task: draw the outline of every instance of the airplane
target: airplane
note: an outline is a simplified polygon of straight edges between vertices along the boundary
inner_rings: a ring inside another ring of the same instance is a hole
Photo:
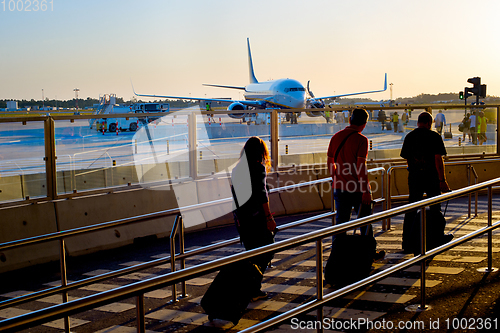
[[[306,115],[313,117],[324,116],[323,111],[312,111],[312,109],[325,107],[324,99],[335,99],[341,97],[363,94],[382,92],[387,90],[387,72],[385,75],[384,88],[380,90],[316,97],[309,88],[309,81],[306,88],[299,81],[287,78],[262,82],[258,81],[254,73],[252,57],[250,48],[249,37],[247,40],[250,84],[242,87],[235,86],[208,84],[203,84],[206,86],[243,90],[245,100],[229,100],[233,102],[228,107],[228,111],[248,111],[254,109],[306,109]],[[141,97],[148,97],[173,99],[196,100],[210,102],[223,102],[227,103],[228,99],[222,99],[200,98],[173,96],[138,94],[134,91],[135,95]],[[251,117],[251,113],[242,112],[229,114],[230,118],[243,119]],[[305,96],[307,91],[309,97]]]

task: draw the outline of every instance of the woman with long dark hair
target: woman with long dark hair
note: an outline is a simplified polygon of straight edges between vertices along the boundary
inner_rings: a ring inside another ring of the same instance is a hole
[[[231,178],[233,189],[233,195],[235,206],[235,215],[236,223],[241,240],[246,250],[252,249],[273,243],[276,229],[276,224],[270,210],[269,202],[269,198],[266,179],[268,173],[271,169],[271,161],[268,148],[264,141],[258,137],[255,136],[248,139],[241,152],[239,161],[232,172]],[[253,259],[252,262],[258,266],[263,274],[273,256],[272,254],[264,254]],[[252,300],[262,299],[266,297],[265,293],[258,290]]]

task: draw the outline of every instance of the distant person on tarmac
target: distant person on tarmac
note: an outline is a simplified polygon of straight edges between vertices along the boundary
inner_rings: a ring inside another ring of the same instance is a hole
[[[387,118],[384,110],[379,110],[378,115],[378,120],[381,124],[381,128],[383,132],[385,125],[385,123]]]
[[[406,126],[408,123],[408,118],[409,118],[407,110],[405,110],[402,115],[402,121],[404,126]]]
[[[350,116],[350,112],[347,110],[345,110],[342,112],[343,116],[343,123],[347,123]]]
[[[326,109],[324,113],[325,117],[327,123],[330,123],[331,121],[330,115],[330,111]]]
[[[477,112],[473,111],[469,118],[470,122],[470,133],[472,137],[472,142],[475,146],[477,143],[477,129],[476,125],[477,121],[476,117],[476,113]]]
[[[485,116],[483,111],[479,111],[479,116],[477,119],[477,128],[478,136],[477,140],[479,145],[481,145],[487,141],[486,133],[487,127],[487,120],[488,120]]]
[[[442,133],[443,127],[446,126],[446,120],[445,116],[442,112],[442,110],[439,110],[439,112],[436,116],[434,120],[435,124],[436,131],[441,135]]]
[[[468,136],[469,142],[471,142],[470,123],[470,113],[467,113],[464,117],[460,125],[459,125],[462,129],[463,136],[462,141],[465,142],[466,136],[467,134]]]
[[[417,128],[408,133],[404,140],[400,155],[403,158],[407,160],[408,172],[409,203],[411,203],[422,200],[424,193],[429,197],[440,195],[442,193],[450,191],[445,175],[445,170],[443,158],[447,153],[442,137],[437,133],[431,130],[433,121],[431,113],[423,112],[419,116],[417,122]],[[403,226],[403,235],[402,246],[404,252],[411,253],[411,234],[412,222],[415,219],[417,212],[413,211],[405,214]],[[441,210],[440,204],[435,204],[430,207],[431,210]]]
[[[399,116],[397,112],[398,111],[395,111],[392,116],[392,120],[394,128],[394,132],[397,132],[398,130]]]

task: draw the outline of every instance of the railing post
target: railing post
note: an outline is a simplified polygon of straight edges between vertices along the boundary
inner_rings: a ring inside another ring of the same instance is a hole
[[[331,211],[332,213],[336,212],[336,209],[334,197],[333,180],[333,178],[331,182],[330,181],[331,197]],[[332,225],[336,225],[335,224],[336,214],[332,215]]]
[[[467,166],[468,186],[472,185],[471,184],[472,174],[471,166],[469,163]],[[468,195],[468,218],[472,217],[471,216],[471,211],[472,195],[470,192]]]
[[[184,229],[184,227],[182,215],[178,215],[180,220],[180,228],[179,239],[180,253],[181,255],[185,253]],[[186,281],[184,280],[181,285],[182,291],[181,297],[183,298],[188,297],[186,286]],[[186,266],[186,259],[183,257],[180,262],[180,268],[185,270]]]
[[[498,106],[497,109],[496,118],[497,116],[497,129],[496,134],[497,138],[496,143],[497,141],[496,150],[498,156],[500,153],[500,148],[498,144],[500,141],[500,132],[498,130],[500,127],[500,106]]]
[[[136,300],[137,320],[137,332],[140,333],[145,333],[145,315],[144,298],[144,294],[139,294],[141,295],[136,296]]]
[[[278,170],[279,160],[279,144],[278,146],[279,138],[279,126],[278,122],[279,118],[277,110],[273,110],[271,114],[271,159],[272,167],[275,172]]]
[[[492,186],[488,186],[488,226],[489,228],[492,224],[492,195],[493,197],[492,190]],[[492,270],[492,230],[488,231],[488,271],[491,272]]]
[[[420,311],[427,309],[426,300],[425,278],[426,268],[426,260],[421,260],[421,281],[420,285],[421,289],[421,303],[418,307]],[[426,250],[426,207],[422,207],[420,220],[421,224],[421,245],[420,243],[421,250],[421,254],[425,256]]]
[[[385,191],[384,182],[385,184],[385,173],[387,172],[383,171],[385,172],[381,172],[381,192],[380,192],[384,200],[383,199],[382,205],[382,209],[383,211],[387,210],[387,199]],[[385,220],[382,220],[382,228],[385,232],[386,231],[390,229],[390,224],[387,219],[383,219]]]
[[[499,269],[492,267],[492,230],[488,230],[488,246],[487,250],[488,254],[488,266],[484,268],[482,268],[476,269],[480,272],[485,273],[495,272]],[[492,199],[493,197],[492,186],[488,186],[488,191],[487,189],[488,194],[487,223],[488,227],[492,227]]]
[[[387,203],[386,205],[386,209],[391,209],[392,204],[391,199],[391,185],[392,167],[389,167],[387,171],[387,178],[386,195],[386,199]],[[391,226],[391,220],[392,219],[388,218],[386,220],[386,226],[389,230]]]
[[[197,134],[196,127],[197,129],[196,116],[196,112],[190,112],[188,116],[188,132],[189,156],[190,176],[192,180],[197,179],[198,172],[197,151]]]
[[[179,222],[180,218],[180,215],[177,215],[174,222],[171,232],[170,237],[170,254],[171,268],[171,272],[175,272],[176,270],[176,266],[175,259],[176,253],[175,239],[177,232]],[[175,303],[178,301],[177,296],[177,291],[176,284],[172,284],[172,299],[169,303]]]
[[[324,289],[323,286],[323,246],[322,239],[316,239],[316,269],[317,277],[316,275],[317,297],[318,300],[323,300]],[[323,311],[323,306],[319,306],[317,309],[317,322],[323,323],[324,314]],[[323,325],[318,325],[317,332],[319,333],[323,332]]]
[[[67,269],[65,251],[65,244],[64,239],[60,239],[59,243],[60,259],[60,266],[61,282],[61,286],[63,287],[67,286]],[[69,316],[65,316],[64,319],[64,323],[65,331],[66,333],[70,333],[70,323]],[[63,303],[67,303],[68,301],[68,294],[65,290],[62,294],[62,299]]]
[[[479,191],[476,191],[475,194],[475,212],[474,217],[477,217],[478,215],[478,197]],[[474,184],[477,184],[478,180],[478,176],[476,172],[474,167],[472,165],[472,171],[474,175]]]
[[[55,132],[54,118],[48,117],[44,122],[44,134],[45,150],[45,154],[44,161],[45,159],[46,176],[47,196],[49,200],[55,200],[57,197],[57,186],[56,163],[56,155]]]

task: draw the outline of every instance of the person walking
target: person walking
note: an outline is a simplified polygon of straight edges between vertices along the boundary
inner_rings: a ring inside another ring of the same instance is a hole
[[[408,133],[404,140],[400,155],[403,158],[407,160],[408,172],[409,203],[411,203],[422,200],[424,193],[429,197],[440,195],[441,193],[450,191],[446,178],[443,158],[447,153],[442,137],[437,133],[431,130],[433,121],[431,113],[423,112],[419,116],[417,122],[417,128]],[[413,249],[411,245],[411,229],[417,213],[416,210],[405,214],[403,225],[403,234],[402,247],[404,252],[411,253]],[[429,209],[440,212],[440,204],[434,204]]]
[[[381,129],[383,132],[385,125],[385,123],[387,118],[384,110],[379,110],[378,115],[378,120],[381,124]]]
[[[477,120],[475,111],[473,111],[469,118],[470,122],[470,128],[469,126],[471,137],[472,135],[472,142],[475,146],[477,143],[477,135],[476,120]]]
[[[394,131],[396,134],[398,130],[399,116],[397,112],[398,111],[395,111],[392,116],[392,120],[394,129]]]
[[[346,223],[350,220],[352,209],[359,213],[358,218],[370,215],[371,213],[372,196],[367,171],[366,161],[368,154],[368,138],[361,133],[365,128],[368,118],[368,114],[366,110],[357,108],[353,110],[352,114],[349,120],[350,125],[333,135],[330,141],[327,153],[327,161],[328,169],[333,180],[332,186],[336,210],[336,224]],[[367,234],[367,227],[361,227],[361,234]],[[383,258],[385,252],[379,252],[376,259]],[[373,236],[373,232],[370,224],[368,234]]]
[[[255,136],[248,139],[243,148],[240,154],[240,158],[232,172],[231,177],[233,197],[236,208],[234,211],[235,222],[242,242],[246,250],[249,250],[273,243],[274,241],[274,235],[277,230],[275,222],[270,209],[267,185],[267,172],[271,170],[271,161],[268,148],[264,141],[260,138]],[[263,254],[253,259],[252,262],[257,265],[263,274],[268,265],[273,257],[273,254]],[[266,298],[267,294],[259,289],[254,291],[252,301]]]
[[[402,115],[402,118],[403,126],[406,126],[408,122],[408,115],[407,110],[405,110]]]
[[[327,123],[330,123],[331,122],[330,113],[330,112],[327,108],[324,113],[325,118]]]
[[[446,125],[446,120],[445,116],[442,112],[442,110],[439,110],[439,112],[436,116],[434,120],[435,124],[436,131],[441,135],[442,135],[443,126],[444,128]]]
[[[479,111],[479,116],[477,119],[478,136],[477,140],[479,145],[481,145],[487,141],[486,133],[487,129],[487,120],[488,120],[485,116],[483,111]]]
[[[459,125],[462,130],[463,136],[462,141],[465,142],[466,136],[467,134],[468,136],[469,142],[471,142],[470,123],[470,113],[467,113],[464,117],[460,125]]]

